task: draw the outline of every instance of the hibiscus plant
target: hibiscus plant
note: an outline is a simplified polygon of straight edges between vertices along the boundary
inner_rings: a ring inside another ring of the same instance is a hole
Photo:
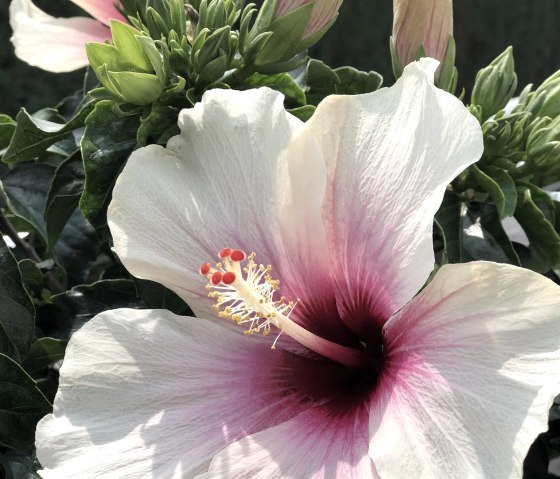
[[[464,92],[456,66],[451,0],[394,0],[394,23],[390,45],[395,81],[348,66],[333,68],[307,54],[349,4],[338,0],[265,0],[254,4],[236,0],[71,0],[91,17],[54,18],[29,0],[10,0],[10,20],[15,55],[31,65],[57,73],[86,67],[83,89],[52,108],[0,117],[0,384],[0,476],[12,479],[269,478],[427,479],[555,477],[560,475],[560,72],[535,87],[518,88],[511,47],[479,71],[472,92]]]

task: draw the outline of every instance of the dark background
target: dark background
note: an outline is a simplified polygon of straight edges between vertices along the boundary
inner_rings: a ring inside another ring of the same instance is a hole
[[[457,65],[459,72],[459,87],[465,87],[469,92],[477,71],[488,63],[509,45],[513,45],[520,88],[529,82],[538,83],[560,68],[560,0],[456,0],[454,4],[455,16],[455,37],[457,45]],[[393,83],[388,46],[392,22],[392,0],[346,0],[342,7],[338,21],[319,44],[312,51],[312,55],[323,60],[332,66],[351,65],[364,70],[376,70],[384,76],[386,85]],[[8,0],[0,0],[0,111],[14,116],[22,105],[32,111],[47,106],[52,106],[65,96],[82,87],[83,71],[66,74],[51,74],[29,66],[15,58],[9,39],[11,32],[8,21]],[[72,16],[80,13],[80,9],[67,0],[35,0],[36,5],[51,14],[58,16]]]

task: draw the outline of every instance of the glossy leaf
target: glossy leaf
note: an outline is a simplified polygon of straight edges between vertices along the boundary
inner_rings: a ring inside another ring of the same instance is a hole
[[[35,426],[39,419],[52,410],[51,405],[37,387],[35,381],[14,361],[4,354],[0,354],[0,444],[10,448],[24,450],[33,444]]]
[[[19,163],[35,159],[49,147],[65,137],[71,132],[76,129],[83,126],[87,117],[92,110],[94,105],[93,101],[89,101],[82,107],[70,121],[65,124],[55,123],[30,114],[24,109],[19,112],[16,118],[17,125],[10,143],[2,159],[5,163]]]
[[[0,240],[0,351],[18,361],[26,354],[30,347],[34,329],[34,308],[28,295],[22,284],[22,279],[17,262],[4,242]]]
[[[31,375],[40,371],[55,362],[63,358],[68,341],[47,337],[43,337],[35,341],[32,345],[25,360],[22,362],[22,367]]]
[[[49,249],[52,249],[64,227],[78,205],[81,194],[83,190],[84,178],[84,174],[83,165],[80,153],[79,152],[67,158],[56,170],[48,192],[44,214],[44,219],[46,223],[46,238]]]
[[[81,209],[85,217],[96,227],[103,226],[106,222],[106,209],[110,200],[112,188],[117,176],[136,144],[136,133],[139,126],[139,114],[124,116],[119,113],[114,102],[105,100],[97,103],[95,109],[87,119],[81,146],[84,165],[85,177],[84,190],[79,203]]]

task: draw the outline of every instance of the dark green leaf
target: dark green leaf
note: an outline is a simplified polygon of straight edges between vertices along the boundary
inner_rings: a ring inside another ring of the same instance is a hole
[[[350,95],[367,93],[375,91],[380,87],[383,81],[383,77],[375,71],[364,72],[349,66],[336,68],[334,71],[340,80],[336,87],[338,94],[346,94]]]
[[[36,297],[40,297],[43,287],[43,278],[42,274],[40,270],[35,262],[29,259],[23,259],[19,261],[18,265],[21,275],[23,284],[26,286],[27,290],[31,292]]]
[[[79,209],[75,209],[62,231],[58,240],[54,246],[53,250],[53,254],[58,264],[63,267],[66,272],[69,285],[81,284],[87,281],[92,263],[94,262],[97,256],[98,245],[94,228],[88,222],[83,216]]]
[[[553,224],[550,220],[554,220],[554,203],[548,195],[537,187],[533,185],[526,184],[519,187],[517,192],[519,193],[515,217],[525,232],[529,240],[531,252],[531,260],[526,266],[539,272],[545,272],[553,267],[557,267],[560,263],[560,237],[556,231]],[[542,195],[546,195],[547,199]],[[553,209],[550,209],[551,204]]]
[[[44,337],[35,341],[32,345],[25,360],[22,363],[22,367],[31,375],[49,366],[54,362],[63,358],[68,341],[48,337]]]
[[[49,249],[52,249],[64,227],[78,205],[79,199],[83,190],[84,178],[84,174],[83,165],[80,153],[79,152],[69,157],[56,169],[48,194],[44,215],[44,219],[46,223],[47,242]]]
[[[36,470],[40,467],[37,460],[33,454],[24,454],[20,452],[10,450],[0,455],[0,476],[4,479],[41,479]]]
[[[50,403],[38,389],[34,380],[15,362],[4,354],[0,354],[0,444],[10,448],[23,450],[31,446],[34,441],[35,426],[39,419],[52,410]]]
[[[482,171],[476,165],[472,165],[469,170],[479,188],[490,194],[495,203],[501,219],[512,216],[515,210],[517,199],[517,192],[514,181],[511,177],[505,170],[498,168],[489,166]]]
[[[41,236],[46,244],[46,226],[43,216],[47,192],[50,186],[54,170],[52,166],[45,164],[28,163],[28,164],[20,165],[8,171],[2,178],[2,186],[9,200],[10,211],[29,222]]]
[[[84,190],[79,203],[84,216],[96,227],[103,226],[106,221],[106,208],[110,200],[113,186],[117,176],[136,144],[136,134],[139,127],[139,114],[124,116],[118,113],[113,102],[109,101],[100,101],[87,119],[81,146],[85,173],[85,179]]]
[[[278,91],[285,95],[286,100],[290,100],[297,105],[306,105],[306,98],[305,94],[294,79],[288,73],[281,73],[274,75],[265,75],[256,73],[248,77],[244,82],[248,88],[256,88],[265,86]]]
[[[7,148],[13,135],[16,126],[16,122],[9,116],[4,114],[0,114],[0,150]]]
[[[484,216],[489,214],[478,205],[474,204],[470,207],[459,198],[455,193],[447,192],[441,207],[436,216],[436,221],[442,232],[444,238],[447,263],[462,263],[477,260],[485,260],[503,263],[516,263],[516,259],[511,253],[511,244],[502,229],[500,239],[507,242],[508,251],[513,258],[509,258],[500,243],[486,228],[494,222]]]
[[[146,280],[134,279],[138,293],[146,307],[152,309],[166,309],[180,315],[192,315],[192,312],[186,303],[175,294],[175,293],[158,283]]]
[[[308,63],[307,67],[306,84],[306,94],[308,103],[315,105],[318,105],[320,101],[328,95],[336,93],[340,80],[337,74],[328,66],[322,61],[311,59]]]
[[[159,140],[166,131],[173,127],[177,127],[177,135],[179,132],[177,125],[178,110],[176,108],[158,103],[152,104],[148,115],[141,119],[141,124],[137,132],[137,141],[140,146],[144,146],[150,142],[154,142],[159,143]]]
[[[83,126],[87,117],[93,109],[94,103],[90,101],[85,104],[67,124],[57,123],[41,118],[41,115],[30,115],[24,108],[19,112],[16,118],[17,126],[7,150],[2,159],[5,163],[19,163],[35,159],[49,147],[65,137],[74,130]]]
[[[134,283],[130,280],[102,280],[90,285],[75,287],[68,291],[51,297],[52,303],[41,307],[38,312],[38,325],[46,335],[59,339],[68,339],[73,331],[78,329],[96,314],[110,309],[121,308],[145,308],[145,304],[139,299]]]
[[[0,241],[0,351],[18,360],[27,353],[31,343],[34,327],[34,309],[30,299],[22,284],[21,276],[17,262],[3,241]]]
[[[303,121],[307,121],[311,118],[314,113],[316,109],[316,107],[312,105],[307,105],[296,108],[287,110],[290,112],[290,113],[298,118]]]

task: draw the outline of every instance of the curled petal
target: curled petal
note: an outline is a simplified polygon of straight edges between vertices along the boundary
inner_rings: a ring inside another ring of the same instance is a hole
[[[269,342],[258,336],[248,337],[219,323],[200,319],[180,317],[166,311],[121,309],[100,314],[72,336],[61,371],[60,387],[54,403],[54,412],[39,422],[36,438],[37,456],[44,469],[40,473],[46,479],[126,479],[134,477],[183,478],[205,471],[213,454],[245,436],[282,423],[306,410],[335,388],[328,384],[337,373],[331,367],[278,350],[271,350]]]
[[[410,65],[394,86],[370,94],[353,96],[331,96],[323,101],[307,125],[318,139],[328,170],[327,190],[323,210],[332,265],[338,280],[338,304],[344,320],[350,328],[363,335],[373,323],[381,324],[413,297],[425,282],[433,268],[432,230],[433,218],[441,202],[447,184],[461,171],[480,157],[483,147],[480,125],[458,99],[433,85],[433,74],[438,63],[430,58]]]
[[[451,478],[521,478],[523,461],[531,444],[539,433],[547,429],[548,412],[554,396],[560,391],[560,340],[558,336],[560,301],[557,285],[538,274],[512,266],[481,262],[444,266],[421,293],[386,324],[384,331],[387,364],[370,410],[370,453],[381,477]]]
[[[72,71],[83,67],[88,64],[85,48],[85,42],[101,42],[110,37],[109,29],[94,19],[78,17],[70,18],[55,18],[47,14],[33,5],[30,0],[13,0],[10,4],[10,22],[13,32],[11,40],[15,48],[16,56],[30,65],[55,73]]]
[[[198,274],[200,263],[216,260],[218,251],[227,246],[257,253],[257,262],[272,265],[272,275],[281,281],[282,294],[301,303],[297,308],[311,321],[326,323],[340,324],[338,318],[324,318],[311,312],[325,309],[324,304],[334,301],[329,265],[325,260],[327,248],[321,217],[321,208],[326,182],[325,167],[313,138],[303,127],[303,123],[285,111],[281,94],[266,88],[241,92],[217,89],[206,92],[201,103],[181,113],[179,120],[181,134],[171,139],[166,148],[151,146],[137,150],[131,156],[116,184],[108,217],[117,253],[129,271],[136,276],[160,282],[186,299],[198,315],[213,315],[205,288],[206,279]],[[162,245],[162,230],[166,237]]]

